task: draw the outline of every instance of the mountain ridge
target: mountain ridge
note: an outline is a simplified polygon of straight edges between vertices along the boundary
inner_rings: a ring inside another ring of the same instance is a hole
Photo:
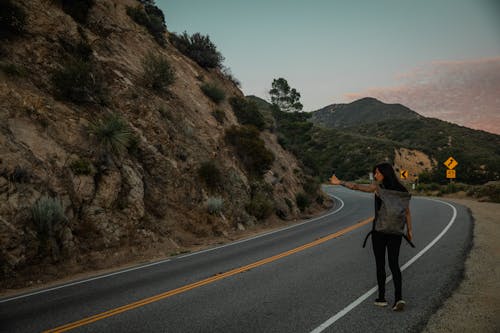
[[[377,99],[370,97],[365,97],[350,103],[332,104],[311,112],[312,116],[311,121],[316,124],[322,126],[340,128],[367,123],[379,122],[388,119],[415,119],[423,116],[401,104],[386,104]]]

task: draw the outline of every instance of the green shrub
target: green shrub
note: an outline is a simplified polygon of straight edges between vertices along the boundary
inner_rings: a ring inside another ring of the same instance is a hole
[[[31,207],[31,216],[36,229],[37,235],[40,242],[40,248],[43,255],[47,251],[52,252],[57,250],[53,243],[57,238],[57,234],[62,228],[62,227],[67,221],[62,204],[59,199],[43,196]]]
[[[90,45],[86,40],[82,40],[75,44],[73,41],[63,38],[59,38],[59,42],[63,48],[65,53],[72,57],[72,59],[79,60],[84,61],[82,62],[87,62],[91,60],[93,51]]]
[[[138,24],[145,27],[149,24],[149,18],[142,6],[138,5],[139,6],[133,7],[128,6],[126,9],[127,15],[131,18]]]
[[[222,198],[216,197],[209,197],[207,200],[207,209],[209,213],[213,215],[217,215],[221,213],[223,209],[224,200]]]
[[[263,220],[268,217],[273,213],[274,209],[274,205],[272,201],[265,195],[260,193],[253,197],[249,203],[245,207],[247,212],[255,217],[259,220]]]
[[[222,66],[221,70],[224,76],[229,80],[236,86],[239,88],[241,88],[241,82],[236,78],[234,76],[230,68],[223,66]]]
[[[70,164],[70,168],[75,175],[90,175],[92,172],[92,165],[90,161],[86,159],[80,159],[75,161]]]
[[[164,15],[162,11],[156,6],[152,3],[145,3],[144,6],[139,5],[136,7],[127,7],[126,11],[129,16],[138,24],[144,26],[153,37],[158,44],[163,47],[166,45],[166,41],[164,35],[166,28]]]
[[[30,173],[27,169],[17,165],[12,172],[9,173],[5,170],[1,173],[0,174],[1,175],[5,177],[10,181],[14,183],[27,183],[29,182],[31,177]]]
[[[204,68],[221,68],[224,58],[217,50],[216,46],[211,41],[208,35],[204,36],[199,33],[196,33],[190,36],[185,32],[179,36],[173,33],[171,35],[171,40],[175,47],[181,52],[196,62]]]
[[[171,84],[175,81],[175,76],[174,71],[167,59],[161,55],[155,55],[149,52],[143,61],[144,78],[146,86],[150,87],[156,91],[163,91]]]
[[[198,170],[198,174],[208,187],[209,189],[214,190],[221,188],[223,184],[223,177],[221,172],[217,166],[214,161],[208,161],[203,163],[202,163]]]
[[[259,136],[259,131],[253,126],[242,126],[240,127],[234,126],[226,131],[225,140],[236,148],[237,155],[242,162],[246,169],[251,175],[260,176],[270,169],[274,160],[274,155],[267,149],[266,149],[264,141]]]
[[[86,103],[86,102],[102,104],[106,104],[106,92],[102,84],[102,80],[99,75],[93,72],[91,64],[82,60],[78,59],[67,62],[65,66],[61,69],[56,71],[52,76],[52,84],[58,97],[77,103]]]
[[[62,8],[64,12],[72,17],[76,21],[83,24],[86,23],[88,17],[88,13],[90,9],[94,4],[96,0],[61,0]]]
[[[263,116],[260,112],[256,103],[249,101],[244,98],[240,97],[232,97],[229,101],[236,116],[240,124],[245,125],[252,125],[261,130],[263,130],[266,124]]]
[[[95,138],[99,147],[103,152],[115,155],[120,155],[125,152],[130,145],[133,135],[127,123],[123,118],[116,114],[112,114],[99,120],[91,125],[90,132]]]
[[[225,112],[223,110],[217,109],[216,110],[212,112],[212,114],[214,117],[218,122],[218,123],[223,124],[226,118]]]
[[[23,68],[11,63],[6,63],[0,62],[0,70],[10,77],[19,77],[26,76],[26,72]]]
[[[303,188],[306,194],[310,195],[308,196],[316,197],[320,189],[320,181],[316,178],[311,177],[306,175],[305,180],[305,181],[303,185]]]
[[[251,199],[249,203],[245,207],[247,212],[255,217],[259,220],[263,220],[272,214],[275,209],[275,205],[272,199],[273,189],[270,185],[264,182],[260,181],[255,181],[251,183]]]
[[[500,203],[500,184],[496,183],[492,183],[494,184],[487,184],[483,185],[473,186],[467,191],[467,195],[471,196],[475,198],[484,198],[486,197],[489,201],[493,202]]]
[[[0,40],[12,37],[17,36],[23,33],[26,22],[26,15],[23,9],[14,4],[11,0],[2,0],[0,3]]]
[[[298,208],[303,212],[306,208],[310,206],[311,202],[307,194],[301,192],[296,195],[296,203]]]
[[[139,146],[140,140],[138,136],[134,134],[132,134],[129,141],[127,148],[128,152],[132,155],[137,157],[139,153]]]
[[[416,187],[416,190],[420,192],[432,191],[436,191],[440,190],[440,185],[436,183],[431,183],[429,184],[420,182]]]
[[[208,84],[204,84],[200,86],[200,87],[204,94],[217,104],[221,103],[225,98],[225,92],[217,86],[216,85]]]

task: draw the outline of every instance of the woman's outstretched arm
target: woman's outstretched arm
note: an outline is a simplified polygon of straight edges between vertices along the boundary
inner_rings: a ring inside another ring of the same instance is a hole
[[[342,181],[338,179],[334,174],[330,179],[330,183],[333,185],[340,185],[346,187],[350,189],[355,190],[366,192],[370,192],[371,193],[376,191],[376,185],[374,184],[365,185]]]

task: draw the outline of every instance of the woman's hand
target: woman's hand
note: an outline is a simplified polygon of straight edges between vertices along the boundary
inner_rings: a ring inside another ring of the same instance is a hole
[[[334,175],[332,175],[330,179],[330,184],[335,185],[341,185],[342,182]]]
[[[413,235],[412,230],[408,230],[407,233],[407,237],[409,241],[412,241],[413,237]]]

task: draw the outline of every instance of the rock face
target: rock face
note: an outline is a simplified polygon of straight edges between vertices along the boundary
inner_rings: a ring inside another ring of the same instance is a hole
[[[91,266],[111,253],[124,253],[125,257],[152,247],[161,248],[161,253],[169,253],[170,249],[199,244],[211,237],[226,237],[256,223],[263,223],[247,212],[254,183],[265,184],[270,188],[267,199],[272,203],[273,211],[267,219],[291,220],[301,216],[295,202],[296,193],[302,192],[303,173],[295,158],[281,148],[272,132],[266,129],[259,134],[275,158],[271,169],[260,178],[250,177],[232,147],[224,138],[226,129],[239,124],[228,101],[228,97],[244,97],[237,86],[218,69],[205,69],[178,51],[168,40],[164,48],[159,46],[145,28],[135,23],[127,14],[127,6],[136,7],[141,3],[133,0],[98,0],[90,9],[85,23],[79,23],[65,13],[55,1],[12,1],[27,14],[23,34],[1,41],[2,68],[16,68],[20,74],[10,74],[0,70],[0,269],[2,283],[40,271],[44,265],[62,265],[68,262],[78,263],[84,270],[86,264]],[[105,101],[90,98],[77,102],[58,97],[52,81],[55,73],[70,60],[78,45],[89,45],[91,52],[86,61],[94,69],[90,80],[101,89],[93,95],[105,94]],[[120,115],[135,138],[133,147],[119,154],[103,153],[92,130],[94,123],[110,114]],[[68,221],[51,231],[58,251],[49,256],[41,250],[44,240],[42,227],[35,223],[31,212],[34,205],[43,196],[57,198]],[[155,92],[144,85],[143,60],[151,52],[167,59],[175,73],[175,81],[165,92]],[[223,186],[214,190],[206,186],[199,174],[200,165],[208,161],[214,162],[223,176]],[[201,91],[200,86],[204,83],[215,84],[225,92],[226,99],[217,105]],[[218,214],[209,214],[206,201],[213,196],[223,198],[223,206]],[[221,122],[213,116],[215,109],[224,112],[225,120]],[[316,205],[309,212],[322,208]]]
[[[433,167],[435,167],[438,162],[432,159],[421,151],[408,149],[404,148],[400,148],[394,151],[395,155],[394,161],[395,171],[398,172],[405,170],[408,171],[407,181],[415,181],[416,177],[420,174],[425,171],[431,171]]]

